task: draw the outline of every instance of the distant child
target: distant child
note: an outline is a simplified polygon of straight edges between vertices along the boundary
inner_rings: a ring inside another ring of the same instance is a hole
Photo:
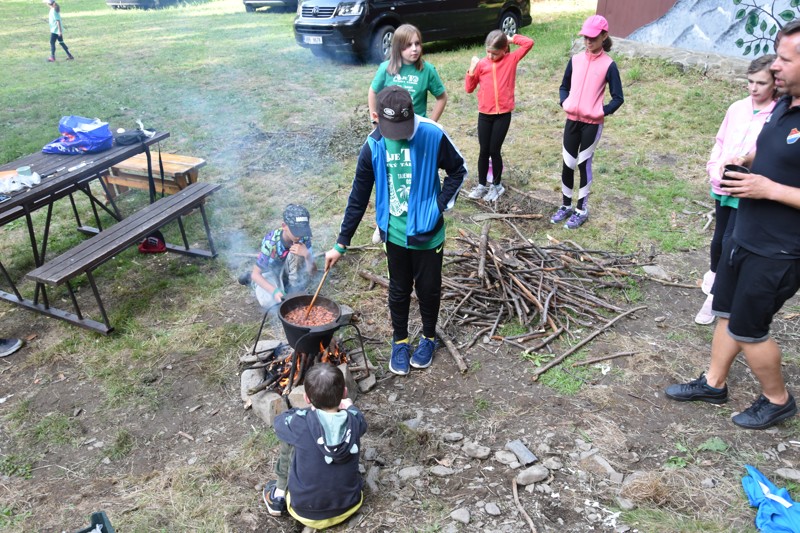
[[[368,92],[368,103],[370,113],[377,112],[377,94],[386,87],[392,85],[398,85],[406,89],[411,95],[415,113],[423,117],[427,117],[427,95],[429,91],[436,98],[430,118],[438,122],[445,108],[447,101],[447,95],[445,87],[438,73],[433,65],[422,59],[422,38],[419,29],[409,24],[402,24],[394,32],[391,45],[391,56],[389,60],[381,63],[375,75]]]
[[[287,513],[306,526],[316,529],[323,529],[343,522],[359,509],[363,501],[362,480],[359,470],[360,440],[368,428],[363,415],[346,396],[347,391],[343,374],[337,367],[327,363],[317,363],[310,368],[304,380],[305,399],[312,407],[303,409],[291,409],[277,416],[274,422],[274,430],[280,440],[280,454],[275,466],[277,479],[267,483],[263,490],[263,498],[270,514],[277,517]]]
[[[239,282],[244,285],[252,284],[259,303],[265,310],[282,301],[286,294],[304,290],[310,278],[317,271],[313,259],[313,251],[311,241],[310,215],[307,209],[300,205],[290,204],[284,209],[282,226],[268,233],[264,238],[256,262],[251,272],[246,272],[239,278]]]
[[[51,52],[48,61],[51,62],[55,61],[55,44],[57,40],[67,55],[67,60],[72,60],[74,59],[63,39],[63,25],[60,14],[60,5],[54,0],[44,0],[45,3],[49,5],[50,9],[49,15],[50,37],[50,48]]]
[[[478,160],[478,183],[467,196],[474,199],[482,198],[486,202],[496,201],[506,190],[501,182],[503,166],[501,151],[511,120],[511,113],[515,106],[515,85],[517,64],[534,47],[534,40],[516,33],[510,41],[519,47],[512,52],[509,51],[509,38],[500,30],[495,30],[489,33],[485,41],[486,57],[481,59],[474,55],[465,78],[465,91],[470,94],[478,87],[478,107],[479,113],[477,130],[480,149]],[[490,163],[490,157],[493,171],[493,183],[487,187],[487,179]]]
[[[624,103],[623,90],[617,65],[606,52],[611,49],[612,41],[608,33],[608,21],[600,15],[592,15],[584,22],[580,34],[584,37],[585,51],[574,55],[568,63],[560,88],[560,103],[567,115],[563,138],[562,205],[551,218],[551,223],[559,223],[567,219],[565,227],[572,230],[580,227],[589,217],[588,198],[593,177],[592,168],[592,159],[603,129],[604,117],[613,113]],[[580,172],[580,181],[577,204],[573,209],[574,170],[577,165]],[[610,90],[611,100],[608,104],[603,104],[606,85]]]
[[[777,93],[774,75],[770,69],[776,55],[765,55],[752,61],[747,70],[747,84],[749,96],[730,105],[717,133],[714,146],[706,166],[711,186],[711,195],[715,203],[715,227],[710,246],[710,269],[704,274],[701,289],[707,296],[695,319],[696,323],[706,325],[714,322],[716,316],[712,314],[713,295],[712,291],[724,244],[733,234],[739,198],[734,197],[725,189],[720,186],[725,163],[754,151],[759,133],[775,107]]]

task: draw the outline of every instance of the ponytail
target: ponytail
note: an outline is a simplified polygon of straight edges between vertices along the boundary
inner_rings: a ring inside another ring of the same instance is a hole
[[[607,36],[603,42],[602,47],[605,52],[609,52],[612,48],[613,42],[610,36]]]

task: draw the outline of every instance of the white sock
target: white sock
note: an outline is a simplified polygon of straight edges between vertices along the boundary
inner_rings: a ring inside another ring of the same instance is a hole
[[[274,494],[275,498],[281,498],[285,497],[285,490],[278,489],[277,486],[274,491]]]

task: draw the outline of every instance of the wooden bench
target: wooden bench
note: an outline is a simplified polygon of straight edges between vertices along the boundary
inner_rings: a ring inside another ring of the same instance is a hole
[[[66,284],[76,314],[63,313],[68,317],[57,317],[108,335],[113,329],[109,322],[92,274],[95,269],[132,245],[137,244],[150,234],[173,221],[178,222],[184,246],[167,244],[168,251],[190,255],[211,258],[216,255],[204,206],[204,200],[222,186],[211,183],[192,183],[175,195],[162,198],[85,241],[32,271],[25,276],[37,283],[37,299],[41,288],[44,308],[49,308],[45,286]],[[102,323],[83,317],[70,281],[82,274],[86,274],[103,319]],[[195,209],[200,209],[210,251],[190,247],[181,217]]]
[[[197,182],[199,170],[207,164],[204,159],[176,154],[162,153],[161,157],[164,171],[164,179],[162,184],[158,162],[158,157],[157,153],[151,153],[151,163],[156,193],[161,195],[168,194],[174,194],[186,188],[189,184]],[[101,178],[104,182],[111,199],[130,188],[149,190],[149,178],[146,154],[141,153],[113,166]]]

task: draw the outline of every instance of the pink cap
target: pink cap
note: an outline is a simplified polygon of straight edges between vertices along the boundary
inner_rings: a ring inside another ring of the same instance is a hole
[[[593,15],[586,19],[579,34],[586,37],[593,38],[597,37],[602,31],[608,31],[609,28],[607,20],[601,15]]]

